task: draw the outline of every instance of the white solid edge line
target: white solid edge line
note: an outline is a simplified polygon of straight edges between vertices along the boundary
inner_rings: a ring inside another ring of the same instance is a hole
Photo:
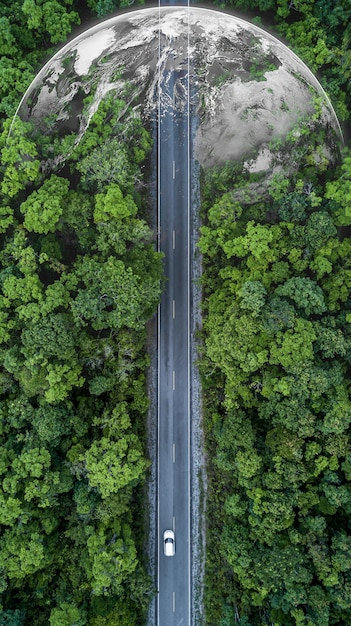
[[[188,48],[187,52],[188,62],[188,101],[187,105],[188,145],[188,161],[187,165],[188,169],[188,252],[188,327],[187,331],[188,333],[188,405],[188,624],[191,625],[191,614],[192,610],[191,603],[191,583],[192,579],[191,564],[191,550],[190,535],[191,507],[190,503],[191,499],[190,462],[190,201],[191,197],[190,188],[190,130],[190,68],[190,35],[189,16],[190,0],[188,0],[187,12],[188,14],[188,38],[187,42]]]
[[[159,590],[160,572],[160,508],[159,499],[160,477],[160,449],[159,445],[160,435],[160,408],[159,404],[160,394],[160,303],[158,306],[157,333],[157,366],[158,370],[157,379],[157,518],[156,541],[157,567],[157,590]],[[158,35],[159,39],[158,44],[159,48],[158,53],[159,64],[158,71],[158,90],[157,113],[158,117],[157,121],[158,127],[157,129],[158,133],[157,143],[158,147],[157,154],[157,250],[160,251],[160,68],[161,48],[160,25],[160,0],[159,1],[159,31]],[[156,616],[157,624],[159,624],[159,592],[156,595]]]

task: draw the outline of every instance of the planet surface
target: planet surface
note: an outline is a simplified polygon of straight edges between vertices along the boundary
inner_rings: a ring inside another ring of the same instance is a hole
[[[101,23],[83,33],[63,47],[42,69],[25,94],[17,112],[23,120],[32,122],[41,133],[75,134],[75,144],[80,141],[100,103],[109,94],[128,100],[128,109],[148,123],[156,113],[160,98],[164,109],[180,109],[190,105],[190,113],[196,121],[193,125],[192,143],[194,157],[204,169],[218,167],[229,161],[241,162],[243,171],[254,173],[290,172],[298,167],[299,154],[308,148],[317,166],[321,161],[334,163],[338,158],[342,141],[342,133],[331,103],[317,80],[303,62],[281,42],[255,25],[228,14],[203,8],[169,7],[143,9],[119,15]],[[166,87],[171,72],[176,72],[172,95]],[[315,138],[311,149],[311,136]]]

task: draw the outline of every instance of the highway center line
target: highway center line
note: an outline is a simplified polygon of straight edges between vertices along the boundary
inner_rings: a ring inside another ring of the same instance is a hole
[[[172,524],[173,522],[173,528],[172,526],[173,529],[174,534],[175,532],[175,516],[173,516],[173,520]]]

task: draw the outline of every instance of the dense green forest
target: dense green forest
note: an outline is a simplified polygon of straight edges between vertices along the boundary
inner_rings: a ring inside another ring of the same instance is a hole
[[[142,624],[152,589],[143,555],[144,519],[142,512],[148,464],[145,448],[146,387],[146,324],[155,310],[161,290],[161,259],[156,255],[148,222],[149,208],[142,184],[145,163],[150,156],[151,141],[140,120],[135,119],[130,141],[122,147],[119,140],[121,102],[102,103],[81,143],[67,159],[64,168],[46,177],[41,164],[63,145],[36,135],[34,128],[17,120],[8,141],[10,124],[21,97],[41,66],[70,38],[102,18],[132,3],[116,0],[5,0],[0,1],[0,126],[1,135],[0,230],[0,460],[0,623],[9,626],[50,624],[54,626],[130,626]],[[351,159],[346,150],[336,172],[303,163],[296,177],[272,185],[267,196],[246,207],[232,191],[247,184],[233,169],[203,173],[201,250],[204,258],[204,325],[201,370],[203,380],[209,485],[206,578],[206,623],[210,626],[253,625],[341,626],[351,622],[351,510],[350,383],[351,337],[350,289]],[[351,0],[235,0],[215,3],[275,32],[316,72],[348,134],[351,106]],[[118,149],[118,168],[110,158]]]
[[[202,372],[209,479],[205,595],[206,624],[211,626],[252,625],[312,626],[345,625],[351,623],[351,448],[350,444],[351,288],[350,234],[351,216],[351,158],[345,149],[339,167],[314,166],[308,158],[301,158],[298,172],[292,177],[273,180],[268,192],[245,203],[245,194],[237,192],[250,182],[238,174],[240,167],[202,172],[202,220],[200,246],[204,259],[203,290],[204,322]],[[348,133],[351,108],[350,71],[351,2],[345,1],[286,2],[282,0],[236,0],[224,4],[232,9],[248,10],[255,23],[271,26],[318,75]]]
[[[150,159],[151,137],[136,114],[129,115],[126,103],[111,92],[100,105],[79,145],[72,150],[72,137],[43,132],[16,118],[9,137],[10,123],[20,98],[42,63],[57,49],[52,46],[66,40],[79,20],[79,12],[90,15],[83,3],[25,1],[0,4],[1,52],[0,68],[2,129],[1,145],[0,300],[0,525],[0,621],[1,625],[102,626],[129,626],[143,624],[153,586],[147,574],[145,551],[145,484],[149,463],[146,452],[145,418],[148,407],[145,378],[148,359],[145,348],[147,323],[156,310],[162,286],[162,266],[150,226],[150,208],[143,181],[146,162]],[[64,152],[64,166],[53,170],[45,165]],[[100,16],[109,3],[89,3]]]

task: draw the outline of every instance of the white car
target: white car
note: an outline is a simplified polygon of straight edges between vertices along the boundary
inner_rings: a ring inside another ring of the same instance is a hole
[[[164,555],[167,556],[174,556],[175,552],[175,534],[173,530],[165,530],[163,534],[164,551]]]

